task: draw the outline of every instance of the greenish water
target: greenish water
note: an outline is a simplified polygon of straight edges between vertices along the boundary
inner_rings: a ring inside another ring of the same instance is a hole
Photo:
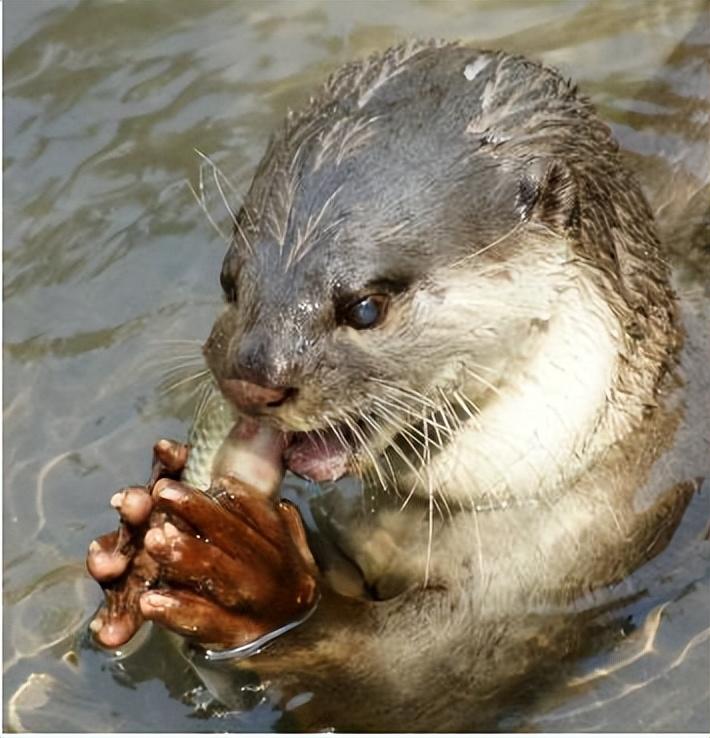
[[[575,78],[613,128],[663,222],[670,224],[692,198],[706,214],[710,179],[707,132],[710,109],[709,45],[710,9],[700,0],[625,2],[523,0],[346,2],[201,2],[174,0],[143,2],[7,0],[4,4],[4,657],[4,726],[18,731],[272,730],[289,725],[281,710],[257,692],[242,712],[221,716],[186,664],[158,637],[125,659],[112,659],[89,644],[84,627],[100,600],[100,590],[83,572],[86,543],[116,524],[107,500],[112,489],[147,477],[150,444],[161,435],[186,436],[187,414],[159,396],[160,370],[150,363],[157,340],[205,337],[220,299],[217,278],[224,247],[185,186],[197,181],[200,162],[193,148],[208,152],[238,186],[246,186],[272,129],[332,68],[351,58],[410,36],[460,38],[483,46],[527,53]],[[541,730],[706,730],[710,726],[707,549],[689,543],[692,560],[667,558],[657,576],[676,583],[673,596],[638,611],[639,630],[612,650],[584,660],[570,679],[550,689],[524,715],[510,714],[498,728]],[[691,320],[706,321],[710,314],[706,241],[673,240],[677,281],[689,300]],[[696,524],[708,518],[707,491],[690,512]],[[227,220],[216,193],[208,192],[211,209],[220,223]],[[708,383],[707,365],[694,378]]]

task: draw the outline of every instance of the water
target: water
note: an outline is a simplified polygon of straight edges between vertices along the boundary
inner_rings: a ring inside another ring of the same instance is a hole
[[[351,58],[410,36],[461,38],[476,44],[530,54],[574,77],[612,125],[664,223],[670,223],[693,197],[699,219],[706,215],[710,180],[707,138],[710,80],[700,60],[709,48],[710,9],[701,0],[626,2],[522,0],[468,2],[209,2],[165,0],[142,3],[7,1],[4,5],[5,90],[4,263],[5,334],[4,537],[4,723],[7,728],[35,730],[271,730],[290,726],[287,716],[257,689],[247,694],[244,711],[222,716],[198,681],[161,635],[121,661],[90,647],[84,627],[100,600],[99,588],[84,574],[83,562],[87,541],[116,525],[107,497],[117,487],[147,477],[150,444],[161,435],[186,436],[186,410],[159,396],[159,368],[148,366],[157,339],[204,338],[219,300],[217,276],[224,246],[190,195],[185,180],[196,183],[200,165],[194,147],[210,154],[238,185],[245,186],[272,130],[289,106],[297,106],[330,69]],[[513,707],[497,728],[541,730],[707,730],[710,720],[708,686],[708,546],[698,539],[708,517],[707,489],[693,504],[672,548],[650,568],[651,595],[629,613],[637,628],[627,637],[581,661],[524,710]],[[689,319],[699,325],[710,316],[708,239],[690,217],[671,232],[678,284],[686,297]],[[226,215],[211,191],[209,204],[221,224]],[[692,27],[695,43],[678,46]],[[685,431],[701,434],[690,418]]]

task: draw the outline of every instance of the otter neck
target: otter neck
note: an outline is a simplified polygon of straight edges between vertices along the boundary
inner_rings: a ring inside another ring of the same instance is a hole
[[[427,495],[430,489],[452,502],[482,510],[527,504],[552,503],[588,468],[598,462],[603,451],[627,433],[634,414],[627,408],[620,410],[614,400],[622,371],[638,373],[634,380],[639,385],[652,383],[652,377],[644,377],[642,371],[619,359],[624,352],[624,337],[618,321],[597,285],[579,270],[561,291],[546,332],[523,367],[505,380],[476,416],[463,423],[442,452],[432,458],[427,470],[429,489],[418,486],[417,493]]]

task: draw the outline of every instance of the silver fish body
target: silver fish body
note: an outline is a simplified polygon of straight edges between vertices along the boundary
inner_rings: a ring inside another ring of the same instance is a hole
[[[210,486],[213,476],[213,464],[218,452],[230,433],[238,418],[232,406],[218,393],[214,393],[206,405],[196,413],[188,437],[188,442],[190,449],[187,463],[183,471],[182,480],[187,484],[206,491]]]
[[[220,394],[215,393],[208,403],[196,413],[188,438],[190,450],[182,478],[185,483],[202,490],[209,490],[214,479],[228,476],[238,479],[262,494],[273,496],[277,495],[284,473],[283,454],[287,440],[285,434],[250,417],[240,416]]]

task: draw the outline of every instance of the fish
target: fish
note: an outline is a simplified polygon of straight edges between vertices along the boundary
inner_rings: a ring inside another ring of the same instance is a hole
[[[188,436],[189,454],[181,479],[186,484],[209,493],[214,480],[224,477],[234,478],[245,484],[257,493],[276,499],[285,473],[283,456],[288,440],[287,434],[272,427],[255,418],[239,414],[221,394],[215,393],[207,406],[196,412]]]

